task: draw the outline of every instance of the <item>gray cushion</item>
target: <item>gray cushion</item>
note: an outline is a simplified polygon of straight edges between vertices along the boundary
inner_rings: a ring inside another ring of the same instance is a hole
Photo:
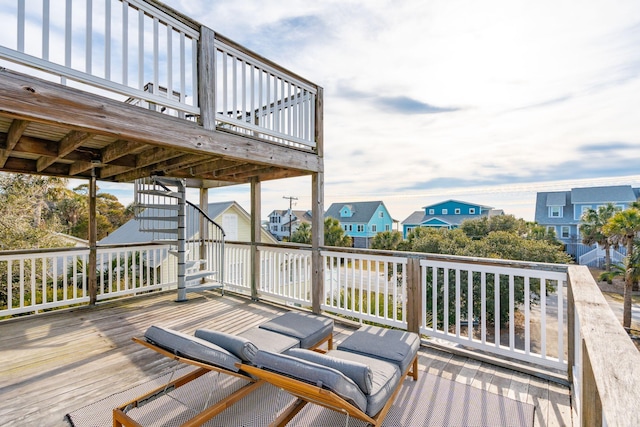
[[[326,354],[322,354],[314,351],[303,349],[291,349],[286,354],[338,370],[356,383],[365,394],[371,393],[372,387],[372,373],[370,368],[366,364],[341,358],[334,350]]]
[[[366,395],[367,399],[367,408],[365,412],[371,416],[375,416],[385,405],[397,387],[402,377],[401,371],[396,364],[354,353],[337,350],[333,350],[327,354],[357,363],[367,364],[372,373],[372,385],[370,393]]]
[[[233,354],[217,345],[199,338],[169,329],[156,326],[151,326],[145,333],[145,337],[149,342],[154,344],[171,352],[176,355],[206,363],[235,372],[240,371],[236,364],[242,361]]]
[[[350,379],[338,370],[301,359],[283,354],[279,354],[262,351],[258,351],[254,362],[258,367],[309,383],[332,391],[361,410],[366,412],[367,404],[367,398],[356,384]]]
[[[298,339],[267,330],[268,329],[252,328],[238,335],[245,338],[254,343],[257,349],[277,353],[281,353],[292,348],[298,348],[300,343]]]
[[[325,317],[307,313],[297,312],[288,312],[272,320],[262,324],[258,327],[299,339],[301,348],[310,348],[314,346],[333,332],[333,320]]]
[[[257,346],[245,337],[237,336],[218,331],[205,329],[199,329],[195,331],[195,336],[217,345],[227,350],[245,362],[251,362],[258,350]]]
[[[383,328],[372,326],[363,326],[348,337],[337,347],[337,349],[376,358],[393,363],[399,366],[402,373],[406,372],[409,366],[415,357],[420,346],[420,339],[417,334],[404,331]]]

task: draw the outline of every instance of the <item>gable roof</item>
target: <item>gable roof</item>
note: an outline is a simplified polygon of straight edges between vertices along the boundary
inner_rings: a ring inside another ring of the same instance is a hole
[[[550,192],[552,193],[547,193],[546,202],[546,206],[565,206],[567,203],[567,197],[568,193],[566,192]]]
[[[374,215],[380,205],[384,205],[383,201],[368,201],[366,202],[357,202],[333,203],[325,213],[323,217],[332,217],[338,220],[342,223],[367,223]],[[348,206],[353,214],[351,217],[343,218],[340,215],[340,211],[344,206]]]

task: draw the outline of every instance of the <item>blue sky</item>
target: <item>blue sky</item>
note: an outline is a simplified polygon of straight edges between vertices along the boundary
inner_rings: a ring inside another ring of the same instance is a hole
[[[532,219],[536,191],[565,190],[580,186],[629,184],[640,187],[640,2],[636,0],[540,1],[486,0],[327,1],[259,0],[226,1],[164,0],[168,5],[323,87],[325,111],[325,209],[333,202],[383,200],[393,216],[400,221],[426,205],[451,198],[493,206],[526,219]],[[283,196],[298,196],[297,209],[311,208],[311,182],[307,177],[263,183],[263,218],[272,210],[289,207]],[[249,187],[239,186],[211,192],[211,200],[234,200],[249,208]]]

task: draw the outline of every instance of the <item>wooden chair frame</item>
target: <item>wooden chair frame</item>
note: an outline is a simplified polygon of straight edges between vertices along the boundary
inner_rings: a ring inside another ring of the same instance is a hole
[[[408,375],[414,380],[418,380],[418,358],[417,353],[411,364],[403,374],[396,388],[383,407],[374,417],[370,416],[332,391],[277,373],[252,366],[244,366],[243,370],[260,379],[282,389],[299,398],[291,405],[285,409],[283,413],[272,422],[269,426],[285,426],[308,403],[313,403],[367,422],[374,426],[380,426],[396,398],[402,384]]]
[[[262,379],[257,380],[246,374],[250,365],[242,364],[235,364],[241,371],[235,372],[199,361],[177,355],[142,338],[132,337],[133,341],[157,352],[175,361],[196,366],[200,369],[191,372],[130,401],[118,407],[113,410],[113,427],[143,427],[126,414],[127,410],[141,406],[146,402],[158,397],[166,392],[187,384],[203,375],[212,371],[222,373],[244,379],[249,382],[245,386],[213,405],[207,408],[180,426],[182,427],[191,427],[200,426],[264,384]],[[311,350],[325,353],[326,351],[318,347],[327,342],[328,350],[332,349],[333,343],[333,334],[331,333],[312,346]]]

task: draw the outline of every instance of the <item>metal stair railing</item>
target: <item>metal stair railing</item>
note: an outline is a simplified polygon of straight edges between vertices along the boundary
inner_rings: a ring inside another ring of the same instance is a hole
[[[186,200],[186,192],[181,180],[163,177],[152,177],[136,180],[134,188],[134,202],[136,217],[139,222],[140,231],[151,233],[153,240],[167,241],[177,247],[169,253],[177,257],[178,301],[185,301],[187,291],[195,291],[211,289],[220,289],[224,293],[223,285],[224,273],[224,243],[225,233],[221,226],[213,220],[197,206]]]

